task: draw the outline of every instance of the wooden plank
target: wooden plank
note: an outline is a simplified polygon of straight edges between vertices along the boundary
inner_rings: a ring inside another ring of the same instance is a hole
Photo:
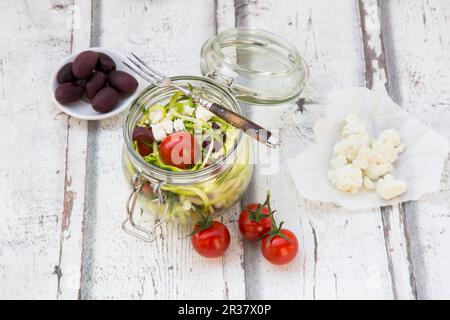
[[[215,0],[216,27],[216,34],[226,29],[235,27],[235,0]]]
[[[65,175],[64,200],[63,220],[61,226],[60,251],[60,261],[57,269],[59,278],[58,289],[58,299],[75,299],[79,298],[81,282],[82,257],[83,245],[83,229],[85,205],[85,194],[88,126],[88,122],[69,117],[67,125],[66,166]],[[84,50],[90,46],[91,24],[91,12],[92,6],[91,1],[81,0],[76,0],[65,10],[68,17],[67,24],[70,24],[72,32],[71,39],[71,51],[76,52]]]
[[[303,96],[315,102],[324,102],[330,89],[336,86],[362,84],[363,78],[363,73],[359,72],[348,72],[356,67],[361,71],[364,64],[361,49],[361,39],[359,31],[359,21],[355,4],[344,4],[345,1],[337,1],[331,5],[325,1],[286,1],[270,3],[272,1],[237,0],[237,26],[260,27],[272,31],[288,39],[292,40],[306,59],[310,69],[310,76]],[[346,11],[336,15],[336,10],[342,9]]]
[[[244,243],[242,238],[238,236],[239,234],[238,223],[239,215],[243,205],[239,202],[222,218],[222,222],[226,224],[235,242],[231,245],[223,259],[222,263],[224,284],[225,286],[224,299],[245,299],[246,288],[246,284],[244,264]],[[215,19],[216,33],[220,32],[226,29],[235,27],[235,0],[217,0],[215,3]]]
[[[354,298],[394,298],[385,249],[382,220],[378,209],[352,212],[334,206],[311,202],[303,199],[298,195],[286,165],[282,161],[277,175],[255,177],[245,200],[251,202],[262,200],[267,189],[271,190],[273,197],[273,207],[278,209],[280,219],[287,221],[285,226],[298,233],[301,250],[298,259],[289,265],[281,268],[269,265],[262,257],[257,246],[246,244],[245,249],[247,297],[268,299],[272,298],[339,299]],[[311,76],[302,96],[306,99],[305,112],[300,109],[283,117],[284,125],[281,131],[283,144],[281,152],[282,160],[299,152],[312,142],[312,124],[323,112],[322,106],[309,104],[313,102],[324,102],[330,89],[340,85],[363,85],[365,81],[365,67],[357,3],[348,1],[333,1],[333,6],[327,1],[289,1],[277,2],[260,0],[256,1],[237,1],[237,25],[259,27],[273,31],[292,41],[309,64]]]
[[[449,110],[450,100],[450,59],[448,55],[450,47],[450,9],[447,1],[382,1],[382,26],[386,52],[389,86],[391,94],[395,100],[414,116],[436,130],[445,137],[450,138],[450,114]],[[417,296],[421,299],[445,299],[450,297],[450,282],[447,265],[450,260],[450,253],[447,245],[450,239],[450,235],[447,229],[450,224],[450,207],[449,168],[447,163],[443,177],[442,192],[405,205],[405,218],[406,233],[412,253],[413,272],[411,281],[417,284]]]
[[[381,208],[383,226],[387,259],[392,285],[393,295],[395,299],[412,299],[416,298],[416,286],[414,280],[412,269],[410,248],[406,229],[404,213],[404,204],[394,207],[390,206]],[[380,17],[380,8],[377,0],[359,0],[358,4],[359,8],[365,63],[365,73],[366,87],[375,89],[380,88],[384,88],[389,89],[387,77],[386,63]]]
[[[65,11],[71,1],[46,1],[32,2],[2,1],[0,5],[0,16],[2,27],[0,33],[0,108],[1,112],[0,123],[3,134],[1,138],[2,150],[0,196],[0,299],[52,299],[57,298],[60,233],[64,222],[62,218],[64,198],[65,172],[68,118],[57,111],[51,100],[49,93],[49,77],[55,65],[70,52],[71,40],[71,28],[66,28],[67,15]]]
[[[192,251],[190,240],[186,237],[191,227],[173,224],[163,225],[161,234],[154,243],[147,244],[133,238],[121,231],[120,225],[125,217],[124,204],[129,192],[122,173],[121,152],[123,142],[121,130],[123,115],[113,119],[102,121],[90,127],[93,134],[89,139],[87,208],[85,240],[82,298],[100,298],[191,299],[198,298],[221,299],[241,299],[245,297],[244,271],[242,265],[242,243],[237,237],[234,223],[230,225],[233,236],[231,247],[224,259],[205,260]],[[123,51],[132,50],[158,69],[171,75],[199,73],[199,53],[201,46],[222,24],[216,26],[216,14],[223,8],[212,1],[160,1],[156,2],[142,1],[116,1],[99,2],[94,8],[93,44],[119,49]],[[226,219],[235,219],[238,207]]]

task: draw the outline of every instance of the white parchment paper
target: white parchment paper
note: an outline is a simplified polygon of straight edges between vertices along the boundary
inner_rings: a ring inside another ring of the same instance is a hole
[[[332,202],[353,210],[391,205],[406,201],[417,200],[426,193],[432,193],[440,191],[440,183],[445,160],[447,156],[449,148],[447,140],[417,120],[390,99],[385,91],[374,91],[364,88],[334,89],[327,99],[329,103],[326,107],[326,118],[319,119],[314,126],[316,142],[305,151],[297,156],[287,161],[296,187],[301,196],[307,199],[325,202]],[[407,192],[399,197],[389,200],[383,200],[377,193],[363,190],[356,195],[336,190],[328,180],[329,162],[331,157],[334,144],[339,140],[344,118],[349,114],[355,114],[366,123],[370,135],[375,139],[382,130],[393,128],[398,131],[406,148],[396,161],[393,176],[406,182],[408,188]]]

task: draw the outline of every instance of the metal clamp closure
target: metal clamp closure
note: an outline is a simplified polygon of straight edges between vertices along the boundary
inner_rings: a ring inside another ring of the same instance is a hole
[[[145,228],[135,223],[133,215],[137,199],[141,191],[146,183],[150,183],[139,173],[133,177],[132,185],[133,189],[126,203],[127,218],[122,224],[123,231],[137,238],[146,242],[153,242],[156,238],[155,232],[157,228],[166,221],[168,209],[168,206],[166,202],[166,196],[161,187],[164,183],[160,182],[153,185],[153,191],[159,195],[154,201],[158,201],[155,221],[151,228]],[[160,216],[161,206],[164,206],[162,217],[161,219]]]

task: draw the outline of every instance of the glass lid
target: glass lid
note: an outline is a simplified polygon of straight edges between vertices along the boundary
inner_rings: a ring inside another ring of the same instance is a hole
[[[308,68],[304,60],[295,48],[286,40],[270,32],[253,28],[235,28],[226,30],[211,38],[203,46],[201,52],[201,66],[203,74],[229,87],[238,100],[253,104],[277,104],[296,99],[301,92],[308,75]]]

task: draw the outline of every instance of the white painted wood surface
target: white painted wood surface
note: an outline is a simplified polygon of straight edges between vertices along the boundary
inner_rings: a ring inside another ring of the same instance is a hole
[[[120,231],[128,189],[121,172],[122,116],[89,124],[58,113],[48,93],[48,79],[54,65],[67,54],[94,45],[135,51],[161,70],[170,74],[199,74],[199,51],[203,42],[216,33],[233,26],[262,27],[288,38],[299,50],[309,64],[311,75],[303,95],[305,103],[291,112],[286,110],[277,114],[284,127],[280,131],[283,141],[282,160],[303,150],[312,140],[312,124],[323,112],[322,105],[329,90],[337,85],[385,86],[393,98],[414,115],[450,139],[450,34],[450,4],[446,0],[412,1],[339,0],[334,1],[258,0],[227,0],[163,1],[125,0],[23,1],[4,0],[0,4],[0,17],[4,26],[0,31],[0,115],[2,155],[0,169],[0,298],[87,299],[261,299],[372,299],[450,298],[449,243],[450,212],[449,169],[447,165],[442,193],[397,207],[352,212],[333,206],[304,200],[297,194],[288,170],[282,165],[276,176],[262,175],[259,167],[241,204],[262,200],[267,189],[272,191],[273,204],[288,227],[299,235],[301,251],[298,258],[286,267],[273,267],[264,260],[256,245],[246,243],[239,237],[236,222],[241,205],[236,205],[224,219],[233,235],[231,247],[223,259],[205,260],[194,253],[187,235],[189,227],[171,224],[163,227],[156,242],[147,245]]]
[[[388,266],[390,274],[393,298],[398,299],[413,299],[417,298],[417,291],[413,271],[413,267],[411,259],[411,252],[405,215],[404,204],[398,206],[381,208],[381,212],[385,242],[385,246]],[[360,23],[363,45],[365,65],[365,81],[367,87],[375,89],[384,87],[389,93],[389,86],[387,76],[385,51],[383,39],[383,35],[380,17],[381,9],[377,0],[360,0],[358,3],[360,15]]]
[[[387,55],[387,66],[390,91],[393,98],[412,114],[450,140],[450,57],[448,53],[450,49],[450,9],[448,0],[415,2],[391,1],[382,4],[382,21],[388,31],[384,36]],[[407,230],[412,252],[413,278],[417,286],[417,297],[423,299],[450,298],[450,281],[448,265],[450,254],[448,247],[450,239],[450,204],[449,167],[447,163],[443,179],[442,192],[418,202],[405,204]]]

